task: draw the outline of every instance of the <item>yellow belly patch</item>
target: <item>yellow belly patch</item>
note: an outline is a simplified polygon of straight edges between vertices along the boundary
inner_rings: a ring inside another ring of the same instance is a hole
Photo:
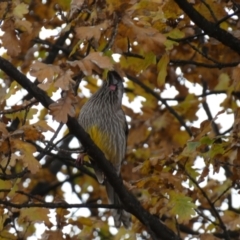
[[[91,127],[90,127],[87,131],[91,138],[94,142],[101,150],[104,154],[106,158],[110,158],[111,154],[109,151],[109,149],[111,149],[109,145],[111,144],[109,140],[109,138],[107,134],[102,132],[96,125]]]

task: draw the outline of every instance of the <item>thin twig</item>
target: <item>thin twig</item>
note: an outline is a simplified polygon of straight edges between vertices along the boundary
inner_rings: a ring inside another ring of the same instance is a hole
[[[229,63],[223,63],[211,64],[200,62],[193,61],[189,60],[184,60],[178,59],[180,60],[171,59],[170,61],[170,65],[193,65],[201,67],[212,68],[210,69],[215,68],[221,69],[229,67],[233,67],[237,66],[240,62],[240,61]]]
[[[3,180],[9,180],[19,178],[21,178],[26,174],[30,172],[28,169],[24,169],[23,171],[19,173],[15,173],[10,175],[4,174],[0,174],[0,179]]]
[[[161,101],[164,106],[165,104],[166,109],[174,116],[185,129],[189,135],[190,136],[192,136],[192,133],[190,129],[186,124],[184,121],[178,114],[175,110],[168,105],[167,101],[166,101],[163,99],[155,92],[150,88],[144,84],[144,83],[140,81],[135,77],[131,76],[128,73],[127,75],[128,79],[129,79],[137,84],[142,87],[145,91],[149,93],[153,96],[159,101]]]
[[[200,1],[206,6],[206,7],[209,11],[211,15],[215,21],[216,23],[218,21],[212,9],[209,5],[208,3],[207,3],[203,0]]]
[[[117,14],[114,13],[113,16],[114,19],[113,24],[113,30],[109,40],[106,45],[103,49],[102,51],[103,53],[105,52],[112,47],[113,44],[117,34],[118,29],[119,21]]]
[[[21,108],[16,109],[12,109],[4,110],[0,111],[0,114],[6,115],[4,114],[10,114],[26,110],[27,109],[33,105],[39,102],[37,100],[33,100],[33,101],[24,106],[19,107]]]
[[[206,199],[214,214],[218,220],[219,221],[219,225],[223,231],[225,236],[226,240],[230,240],[228,232],[224,223],[222,220],[221,216],[220,215],[216,209],[213,202],[211,201],[205,191],[200,187],[198,183],[188,172],[184,167],[180,165],[183,170],[184,170],[186,174],[189,178],[196,186],[200,191],[205,199]]]
[[[63,123],[60,123],[57,129],[49,142],[43,152],[40,153],[37,157],[38,160],[40,161],[47,153],[50,147],[52,146],[53,142],[56,138],[60,131],[64,125]]]

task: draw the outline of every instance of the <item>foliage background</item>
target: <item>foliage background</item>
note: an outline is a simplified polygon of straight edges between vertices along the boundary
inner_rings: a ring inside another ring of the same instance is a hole
[[[71,2],[64,0],[24,0],[0,1],[1,35],[1,45],[5,50],[0,58],[1,77],[0,102],[1,109],[0,136],[0,212],[0,239],[26,239],[31,236],[36,236],[37,227],[36,223],[44,223],[43,234],[38,239],[152,239],[178,239],[239,239],[240,217],[240,207],[233,204],[233,195],[238,198],[240,173],[239,152],[239,114],[238,110],[240,61],[239,20],[240,7],[238,1],[197,0],[188,2],[184,0],[133,0],[129,1],[105,0],[76,0]],[[133,213],[133,227],[129,230],[122,228],[115,234],[109,221],[110,212],[108,208],[117,206],[108,206],[104,186],[99,186],[88,161],[78,169],[74,164],[78,145],[70,144],[74,136],[68,134],[69,117],[76,117],[82,106],[87,100],[79,86],[81,81],[91,94],[99,88],[99,79],[105,79],[107,71],[116,69],[125,79],[125,93],[129,103],[142,96],[140,113],[127,106],[123,107],[128,119],[129,128],[128,147],[122,171],[125,187],[134,194],[146,211],[152,215],[159,226],[166,226],[164,233],[160,234],[153,231],[151,223],[146,224],[150,215],[137,215],[134,203],[127,199],[123,200],[124,207]],[[223,108],[217,115],[213,115],[208,105],[207,96],[223,94],[222,101],[215,103]],[[68,204],[62,187],[66,182],[82,204]],[[217,123],[217,119],[226,113],[234,116],[234,124],[225,131],[227,122]],[[205,111],[207,119],[201,120],[199,127],[193,127],[199,108]],[[190,93],[187,82],[202,86],[202,94]],[[43,90],[33,95],[31,90],[35,89],[18,71],[32,79],[34,85]],[[177,92],[176,96],[162,97],[162,92],[172,86]],[[44,29],[55,30],[56,34],[43,39],[40,34]],[[89,208],[89,217],[78,216],[76,208]],[[55,222],[49,219],[49,209],[55,209]],[[46,95],[55,100],[50,106],[45,103]],[[216,174],[223,171],[223,178],[214,178],[211,172]],[[119,61],[114,61],[113,54],[119,54]],[[64,226],[68,226],[68,231],[63,233]]]

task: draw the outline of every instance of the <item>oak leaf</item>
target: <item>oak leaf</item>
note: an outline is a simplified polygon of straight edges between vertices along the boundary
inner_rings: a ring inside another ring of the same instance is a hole
[[[95,26],[79,27],[75,28],[76,35],[78,39],[85,40],[89,40],[93,38],[98,42],[100,38],[103,31],[104,31],[110,26],[111,22],[109,20],[105,20],[104,22]]]
[[[50,214],[49,209],[45,208],[40,208],[35,207],[31,208],[22,208],[20,212],[20,217],[19,215],[18,222],[19,224],[24,223],[39,223],[43,222],[47,224],[48,225],[50,225],[50,221],[48,216],[49,212]]]
[[[73,72],[70,70],[68,70],[66,71],[59,75],[59,76],[55,81],[54,86],[58,88],[61,88],[63,90],[68,90],[70,89],[70,85],[75,83],[71,76],[72,76]]]
[[[37,61],[32,64],[30,72],[31,75],[37,77],[39,82],[41,82],[46,79],[50,80],[50,81],[54,79],[55,76],[61,73],[61,70],[59,66],[57,66],[50,64],[45,64],[41,62]]]
[[[167,75],[167,68],[170,58],[169,60],[169,56],[168,54],[164,54],[161,58],[157,65],[158,72],[160,73],[158,73],[157,82],[159,87],[163,86],[165,84],[165,80]]]
[[[54,119],[59,122],[66,123],[68,118],[68,115],[72,117],[76,116],[75,115],[75,111],[74,104],[78,103],[77,102],[76,97],[69,91],[67,92],[66,92],[64,97],[59,100],[58,102],[54,103],[52,103],[49,107],[50,111],[53,116]]]
[[[196,208],[196,205],[193,203],[191,198],[187,196],[182,193],[173,191],[169,191],[171,192],[168,192],[169,198],[169,205],[171,208],[170,213],[177,217],[179,223],[183,223],[189,220],[195,213],[194,209]]]
[[[19,4],[14,8],[13,13],[14,16],[21,19],[25,17],[23,16],[28,13],[29,9],[28,11],[28,5],[24,3],[21,3]]]
[[[110,58],[106,56],[102,56],[102,53],[100,52],[91,52],[88,56],[81,60],[71,62],[70,65],[75,66],[73,67],[77,66],[81,69],[86,76],[92,75],[93,71],[98,72],[99,72],[100,69],[105,69],[112,70],[113,68],[113,64],[110,59]]]
[[[39,169],[40,169],[41,165],[38,161],[34,156],[34,153],[37,151],[35,147],[32,145],[26,142],[16,139],[14,139],[13,142],[14,147],[15,151],[20,151],[21,158],[20,159],[23,163],[24,167],[27,167],[31,173],[35,174]]]
[[[19,41],[16,36],[14,25],[14,24],[12,20],[5,20],[3,24],[2,29],[4,32],[3,36],[1,38],[3,46],[7,49],[7,54],[8,52],[9,56],[16,57],[21,51],[19,43]]]

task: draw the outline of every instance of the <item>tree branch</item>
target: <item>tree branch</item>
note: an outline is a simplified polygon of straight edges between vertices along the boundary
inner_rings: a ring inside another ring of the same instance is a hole
[[[240,43],[239,39],[238,39],[228,32],[222,29],[215,23],[213,23],[209,21],[202,15],[197,11],[195,9],[192,5],[185,0],[175,0],[175,1],[179,6],[189,17],[192,21],[208,35],[216,39],[226,46],[227,46],[239,54],[240,54]]]

